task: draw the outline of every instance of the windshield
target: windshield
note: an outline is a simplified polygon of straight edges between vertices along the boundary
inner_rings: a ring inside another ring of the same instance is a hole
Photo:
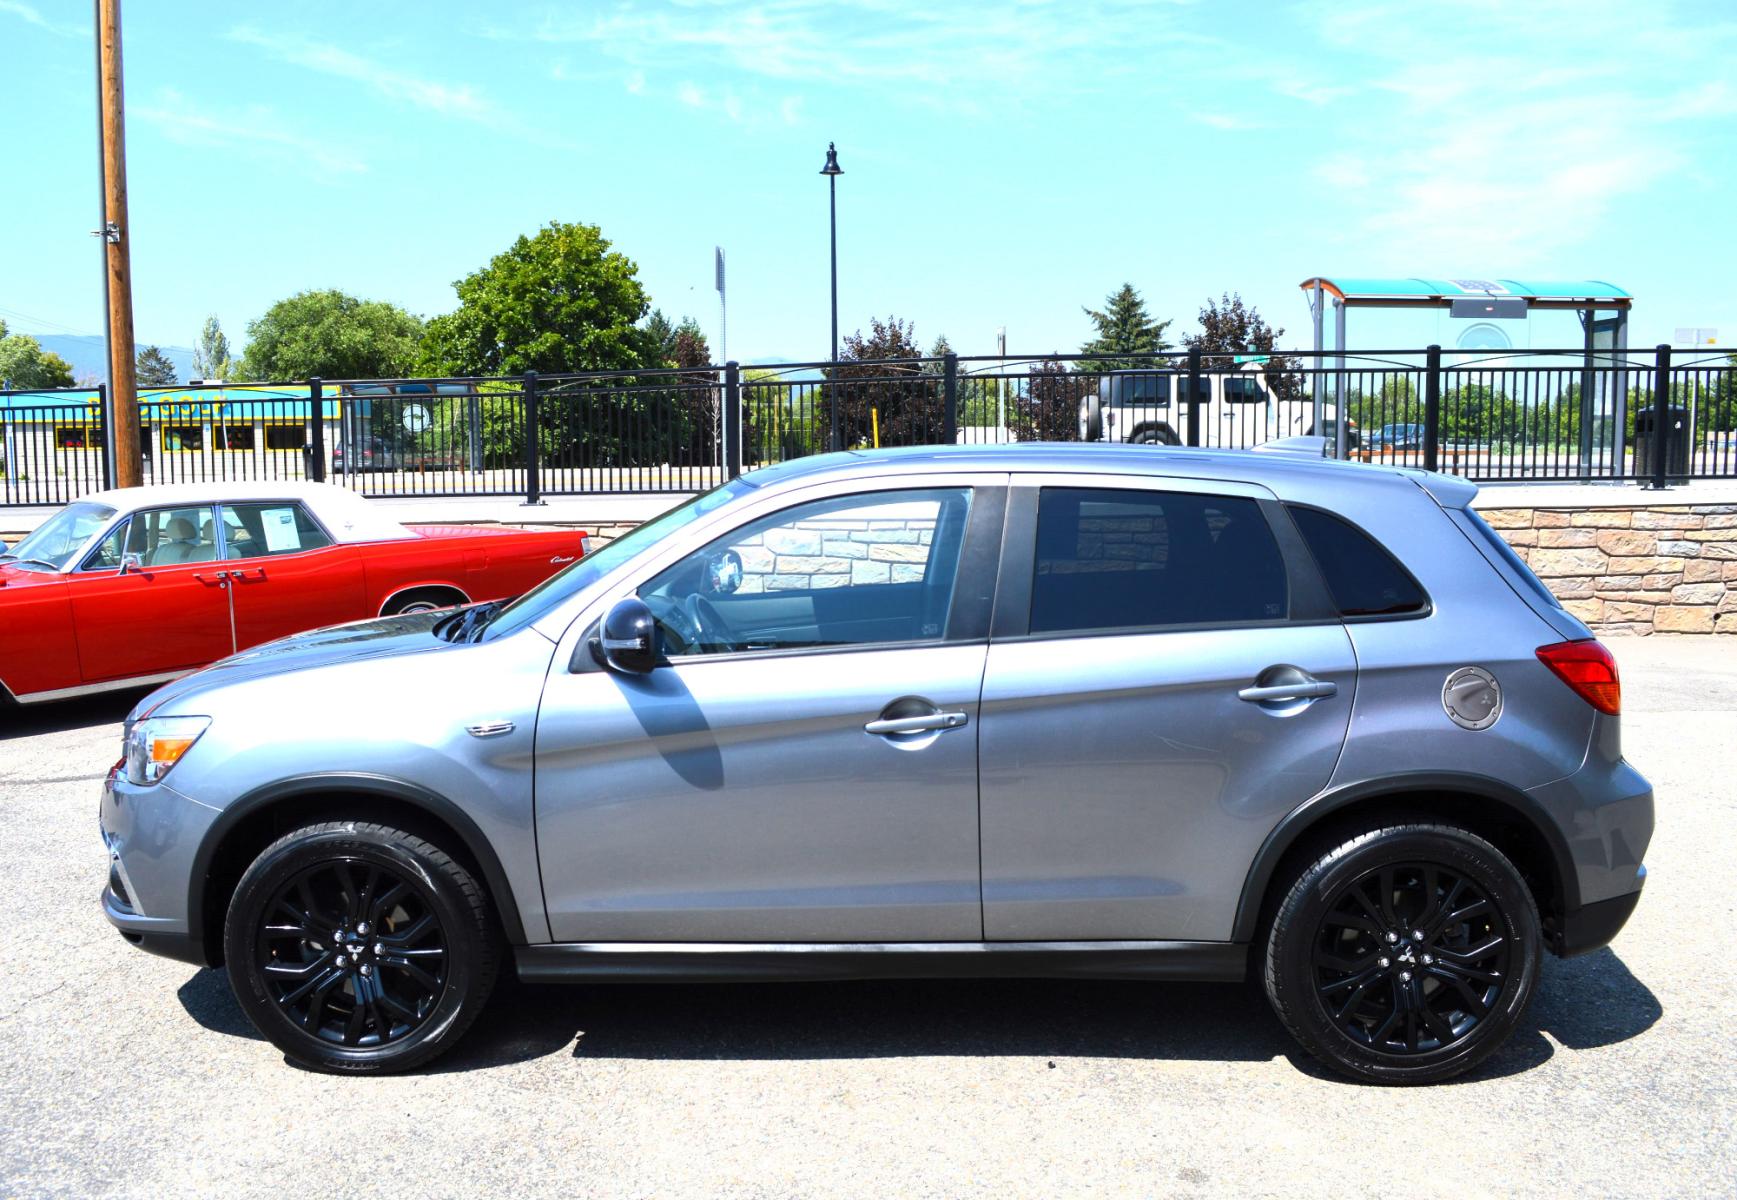
[[[569,566],[511,602],[488,622],[488,639],[515,632],[532,623],[563,602],[673,532],[753,489],[754,485],[739,478],[696,497],[639,526]]]
[[[0,561],[29,569],[62,570],[91,537],[105,527],[117,512],[111,507],[89,502],[77,502],[62,509],[6,553],[0,555]]]

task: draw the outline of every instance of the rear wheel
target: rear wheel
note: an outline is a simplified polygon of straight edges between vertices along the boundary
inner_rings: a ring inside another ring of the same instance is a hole
[[[1174,432],[1167,427],[1161,426],[1154,427],[1144,427],[1135,431],[1130,440],[1133,444],[1151,444],[1174,445],[1179,444]]]
[[[1401,825],[1370,831],[1333,849],[1300,872],[1277,911],[1267,941],[1265,983],[1268,998],[1284,1023],[1309,1052],[1342,1073],[1365,1081],[1400,1084],[1436,1082],[1469,1070],[1498,1048],[1518,1024],[1537,984],[1542,937],[1536,905],[1519,872],[1496,848],[1467,830],[1435,825]]]
[[[383,607],[381,616],[393,616],[434,611],[467,603],[466,599],[462,594],[450,589],[440,588],[424,588],[403,593],[389,599]]]
[[[410,833],[374,824],[342,822],[313,825],[291,832],[265,849],[243,875],[230,904],[225,929],[226,963],[237,1000],[258,1029],[292,1060],[318,1070],[349,1073],[401,1071],[429,1062],[457,1041],[482,1009],[494,982],[500,951],[481,888],[464,868],[434,845]]]

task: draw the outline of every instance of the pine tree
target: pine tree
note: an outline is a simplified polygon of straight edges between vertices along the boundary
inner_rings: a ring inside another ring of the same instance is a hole
[[[1104,311],[1084,309],[1096,328],[1098,335],[1081,347],[1083,359],[1075,368],[1080,371],[1104,371],[1149,366],[1150,363],[1127,357],[1157,354],[1170,347],[1163,336],[1171,321],[1154,321],[1149,315],[1143,300],[1131,283],[1125,283],[1119,290],[1106,297]]]
[[[177,375],[173,362],[155,345],[144,348],[137,353],[135,364],[137,385],[147,387],[167,387],[177,383]]]

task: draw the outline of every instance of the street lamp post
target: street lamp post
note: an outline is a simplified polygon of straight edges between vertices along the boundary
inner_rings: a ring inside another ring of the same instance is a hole
[[[825,164],[820,173],[829,179],[831,254],[831,383],[836,387],[838,362],[838,311],[836,213],[836,177],[843,173],[838,164],[835,143],[829,143]],[[835,391],[829,404],[830,424],[830,448],[835,451],[841,449],[840,419],[838,408],[839,397]]]

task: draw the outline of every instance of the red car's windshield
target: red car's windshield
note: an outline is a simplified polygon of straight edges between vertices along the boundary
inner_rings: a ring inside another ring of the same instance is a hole
[[[58,512],[6,553],[0,555],[0,562],[27,569],[64,569],[75,555],[93,535],[103,529],[115,515],[116,509],[91,502],[75,502]]]

